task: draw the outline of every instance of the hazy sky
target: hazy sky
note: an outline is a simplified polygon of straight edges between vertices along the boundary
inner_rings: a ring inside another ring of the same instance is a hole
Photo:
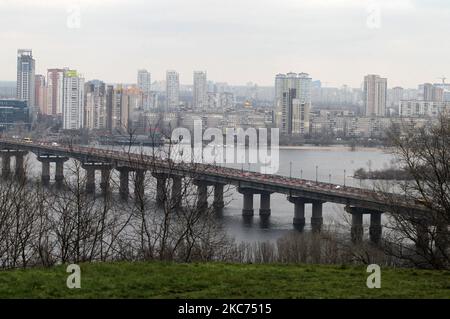
[[[237,85],[252,81],[262,85],[273,85],[275,73],[306,72],[330,86],[349,85],[359,87],[365,74],[374,73],[387,77],[389,86],[415,87],[422,82],[439,82],[438,77],[445,75],[450,78],[450,0],[138,0],[0,0],[0,80],[14,80],[16,69],[16,49],[21,48],[32,48],[37,65],[37,73],[45,73],[47,68],[68,66],[82,72],[87,79],[97,78],[109,82],[135,82],[137,69],[146,67],[152,74],[152,80],[163,80],[167,69],[179,70],[182,83],[192,83],[192,70],[207,70],[209,79]]]

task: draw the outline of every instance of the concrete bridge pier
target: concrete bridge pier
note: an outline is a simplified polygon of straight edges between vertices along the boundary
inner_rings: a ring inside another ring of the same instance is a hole
[[[242,212],[243,216],[249,217],[254,215],[253,200],[254,191],[250,189],[243,188],[239,188],[238,191],[239,193],[243,194],[243,208]]]
[[[29,152],[23,151],[18,151],[14,153],[15,157],[15,177],[20,180],[23,180],[25,177],[24,158],[24,156]]]
[[[100,187],[103,195],[107,195],[110,191],[110,183],[111,169],[109,168],[102,168],[101,171],[101,178]]]
[[[267,217],[271,215],[270,200],[271,193],[269,192],[261,192],[260,197],[260,208],[259,212],[260,216],[265,217]]]
[[[62,187],[64,179],[64,163],[69,159],[65,158],[58,158],[54,160],[56,164],[55,175],[55,182],[57,187]]]
[[[351,214],[351,223],[352,221],[351,228],[351,241],[355,244],[361,243],[363,240],[364,233],[363,218],[365,211],[364,209],[350,206],[346,206],[344,210],[350,214]]]
[[[362,214],[358,212],[353,212],[352,214],[351,212],[352,218],[351,235],[351,239],[353,243],[361,243],[363,240],[364,233],[363,220],[363,214]]]
[[[216,210],[220,210],[220,209],[224,208],[224,184],[216,183],[214,186],[214,200],[213,205]]]
[[[156,189],[156,202],[158,206],[163,206],[166,200],[166,187],[167,175],[155,173],[151,174],[156,178],[157,182]]]
[[[244,216],[252,216],[254,215],[253,200],[253,193],[251,192],[244,192],[243,194],[244,196],[243,211],[242,211]]]
[[[312,231],[315,232],[320,232],[322,228],[323,222],[322,212],[323,208],[323,201],[313,201],[312,204],[312,212],[311,223]]]
[[[96,189],[95,180],[95,168],[91,166],[84,166],[84,168],[86,172],[86,192],[90,194],[95,194],[95,187]]]
[[[145,170],[139,169],[135,171],[135,180],[134,191],[135,199],[141,201],[143,201],[145,196],[145,189],[144,185],[145,179]]]
[[[40,159],[38,156],[38,159],[41,163],[42,164],[41,181],[44,186],[49,186],[50,184],[50,161],[48,160]]]
[[[182,177],[173,175],[175,176],[172,176],[172,191],[171,195],[172,205],[175,209],[181,207],[182,201]]]
[[[297,197],[288,197],[289,201],[294,204],[294,215],[293,222],[294,228],[300,231],[303,231],[306,223],[305,218],[305,203],[306,203],[305,199]]]
[[[2,177],[5,179],[9,178],[11,174],[11,155],[8,153],[10,152],[3,152],[2,157]]]
[[[197,201],[197,209],[200,210],[206,210],[208,206],[208,201],[207,203],[208,197],[208,185],[206,182],[200,181],[196,181],[195,183],[197,186],[197,192],[198,196]]]
[[[378,211],[370,210],[362,208],[346,206],[345,210],[352,215],[351,239],[353,243],[359,243],[363,241],[364,233],[363,218],[364,214],[370,214],[370,222],[369,233],[370,241],[374,244],[378,245],[380,243],[382,236],[382,227],[381,220],[382,212]]]
[[[50,165],[53,161],[56,165],[55,174],[55,179],[56,187],[60,188],[63,186],[64,176],[64,163],[70,158],[50,155],[41,155],[37,157],[37,161],[41,162],[42,167],[41,176],[41,181],[44,186],[49,186],[51,178],[50,173]]]
[[[129,196],[129,169],[125,167],[120,167],[118,169],[120,177],[119,178],[119,193],[122,200],[127,200]]]
[[[374,244],[379,244],[381,240],[382,236],[382,232],[381,217],[382,213],[380,212],[371,212],[370,215],[370,226],[369,231],[370,241]]]
[[[95,194],[96,188],[96,170],[101,170],[101,181],[100,185],[103,195],[109,188],[109,179],[112,166],[110,163],[89,162],[85,162],[82,166],[86,172],[86,192],[90,194]]]

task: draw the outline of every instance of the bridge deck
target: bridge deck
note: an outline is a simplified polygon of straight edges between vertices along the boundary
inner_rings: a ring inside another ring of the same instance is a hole
[[[148,155],[90,147],[74,146],[56,146],[43,142],[27,142],[15,139],[0,138],[0,145],[3,150],[26,150],[39,155],[49,154],[73,158],[85,162],[95,161],[112,164],[116,168],[124,166],[136,169],[142,169],[191,177],[213,183],[230,184],[239,187],[284,194],[291,196],[303,197],[312,200],[337,203],[370,209],[384,211],[392,209],[392,203],[395,202],[395,206],[406,209],[423,210],[422,206],[406,201],[404,197],[396,194],[387,194],[366,189],[326,183],[296,178],[291,178],[279,175],[266,174],[244,171],[237,169],[208,164],[178,163]]]

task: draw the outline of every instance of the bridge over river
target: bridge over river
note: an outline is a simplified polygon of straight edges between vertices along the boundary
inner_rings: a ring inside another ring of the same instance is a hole
[[[243,196],[243,207],[242,212],[244,216],[254,216],[253,203],[255,194],[260,194],[260,216],[267,216],[271,214],[270,198],[273,193],[285,194],[290,202],[294,204],[294,214],[293,223],[296,228],[302,230],[305,225],[305,204],[312,204],[311,226],[313,231],[320,231],[323,223],[322,206],[326,201],[346,205],[346,211],[352,215],[352,240],[357,242],[363,239],[363,214],[370,214],[370,238],[372,242],[379,243],[382,234],[381,215],[393,209],[410,210],[425,210],[422,206],[405,200],[402,195],[387,194],[365,189],[269,174],[265,174],[206,164],[178,163],[149,155],[72,145],[66,146],[37,141],[33,142],[14,139],[0,138],[0,150],[2,158],[2,177],[13,176],[11,169],[11,158],[15,156],[15,166],[14,177],[21,178],[25,176],[24,157],[28,152],[34,153],[42,164],[41,180],[44,185],[50,185],[50,163],[56,163],[55,183],[62,184],[64,179],[64,162],[70,159],[79,160],[86,171],[86,192],[95,192],[95,170],[101,170],[101,189],[106,192],[109,187],[109,180],[112,169],[119,171],[120,177],[119,193],[124,199],[129,197],[129,172],[136,172],[135,191],[144,194],[144,172],[150,172],[157,180],[156,187],[157,201],[164,198],[164,186],[168,177],[172,179],[172,194],[174,198],[181,194],[182,177],[193,178],[198,188],[197,204],[200,208],[206,206],[208,186],[214,187],[214,207],[220,209],[224,207],[223,189],[225,185],[234,185]]]

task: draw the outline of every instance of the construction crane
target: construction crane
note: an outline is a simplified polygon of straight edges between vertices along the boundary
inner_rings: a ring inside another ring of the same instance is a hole
[[[446,83],[444,82],[448,79],[447,78],[443,76],[444,77],[438,77],[438,79],[442,80],[442,84],[445,85]]]

